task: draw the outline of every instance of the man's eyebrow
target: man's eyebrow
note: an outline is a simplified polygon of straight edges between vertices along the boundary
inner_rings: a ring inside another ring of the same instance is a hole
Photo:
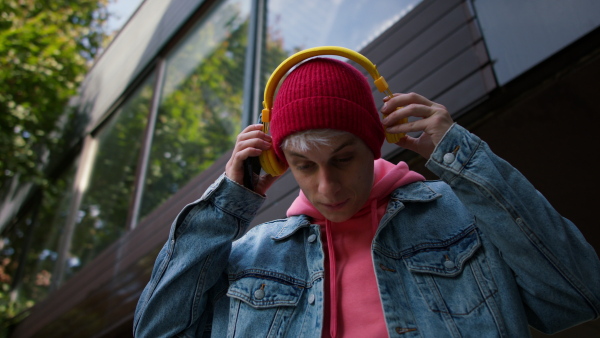
[[[347,146],[354,145],[356,143],[356,139],[354,138],[351,139],[343,143],[332,152],[333,153],[331,154],[336,153]]]
[[[289,153],[291,156],[305,158],[307,157],[299,153],[297,153],[293,151],[289,151]]]
[[[356,143],[356,139],[353,138],[343,143],[331,152],[334,154],[346,147],[352,145],[353,145]],[[297,157],[306,158],[307,158],[305,155],[298,153],[294,151],[291,150],[289,151],[290,155]]]

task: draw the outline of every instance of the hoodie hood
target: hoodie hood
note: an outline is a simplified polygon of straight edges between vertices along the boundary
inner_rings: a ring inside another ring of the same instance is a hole
[[[401,162],[395,165],[383,159],[378,159],[374,161],[374,183],[369,198],[363,207],[357,213],[354,217],[369,211],[374,200],[381,201],[386,200],[393,191],[399,187],[405,185],[418,181],[422,181],[426,179],[421,175],[411,170],[405,162]],[[287,210],[287,217],[298,215],[306,215],[312,218],[316,221],[324,221],[325,217],[317,210],[301,191],[299,195]]]

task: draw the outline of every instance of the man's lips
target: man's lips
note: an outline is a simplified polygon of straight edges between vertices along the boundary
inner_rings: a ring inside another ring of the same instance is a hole
[[[341,202],[335,203],[320,203],[326,208],[332,210],[338,210],[343,208],[349,201],[349,199],[346,200]]]

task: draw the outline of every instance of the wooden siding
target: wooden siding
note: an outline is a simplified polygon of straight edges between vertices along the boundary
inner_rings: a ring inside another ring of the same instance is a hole
[[[46,300],[35,306],[30,316],[17,328],[14,337],[42,336],[47,337],[99,337],[112,335],[116,332],[127,332],[126,328],[131,327],[133,312],[140,294],[148,280],[157,253],[167,239],[171,224],[182,207],[200,197],[205,189],[221,174],[230,154],[229,152],[206,171],[194,179],[151,214],[141,221],[135,229],[122,237]],[[445,105],[456,115],[485,98],[488,93],[495,88],[495,82],[482,40],[469,7],[463,0],[425,1],[361,51],[377,65],[394,92],[413,91],[418,92]],[[286,216],[285,212],[297,194],[298,187],[289,171],[282,176],[270,190],[268,197],[253,223],[254,224]],[[390,157],[401,150],[395,146],[385,145],[383,157]],[[138,58],[132,68],[143,68],[152,53],[148,53],[146,58]],[[95,116],[108,109],[107,105],[95,103],[92,109]],[[102,80],[98,85],[106,86],[106,80]],[[99,75],[93,75],[90,81],[94,81]],[[375,92],[376,98],[382,98],[381,94]],[[117,99],[114,93],[110,99]],[[124,83],[119,85],[122,91]]]

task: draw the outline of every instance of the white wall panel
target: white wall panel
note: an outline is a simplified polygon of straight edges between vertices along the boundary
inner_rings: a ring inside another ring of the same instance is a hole
[[[499,84],[503,85],[596,28],[600,25],[600,1],[594,0],[493,0],[472,0],[490,56],[494,63],[494,68]]]

